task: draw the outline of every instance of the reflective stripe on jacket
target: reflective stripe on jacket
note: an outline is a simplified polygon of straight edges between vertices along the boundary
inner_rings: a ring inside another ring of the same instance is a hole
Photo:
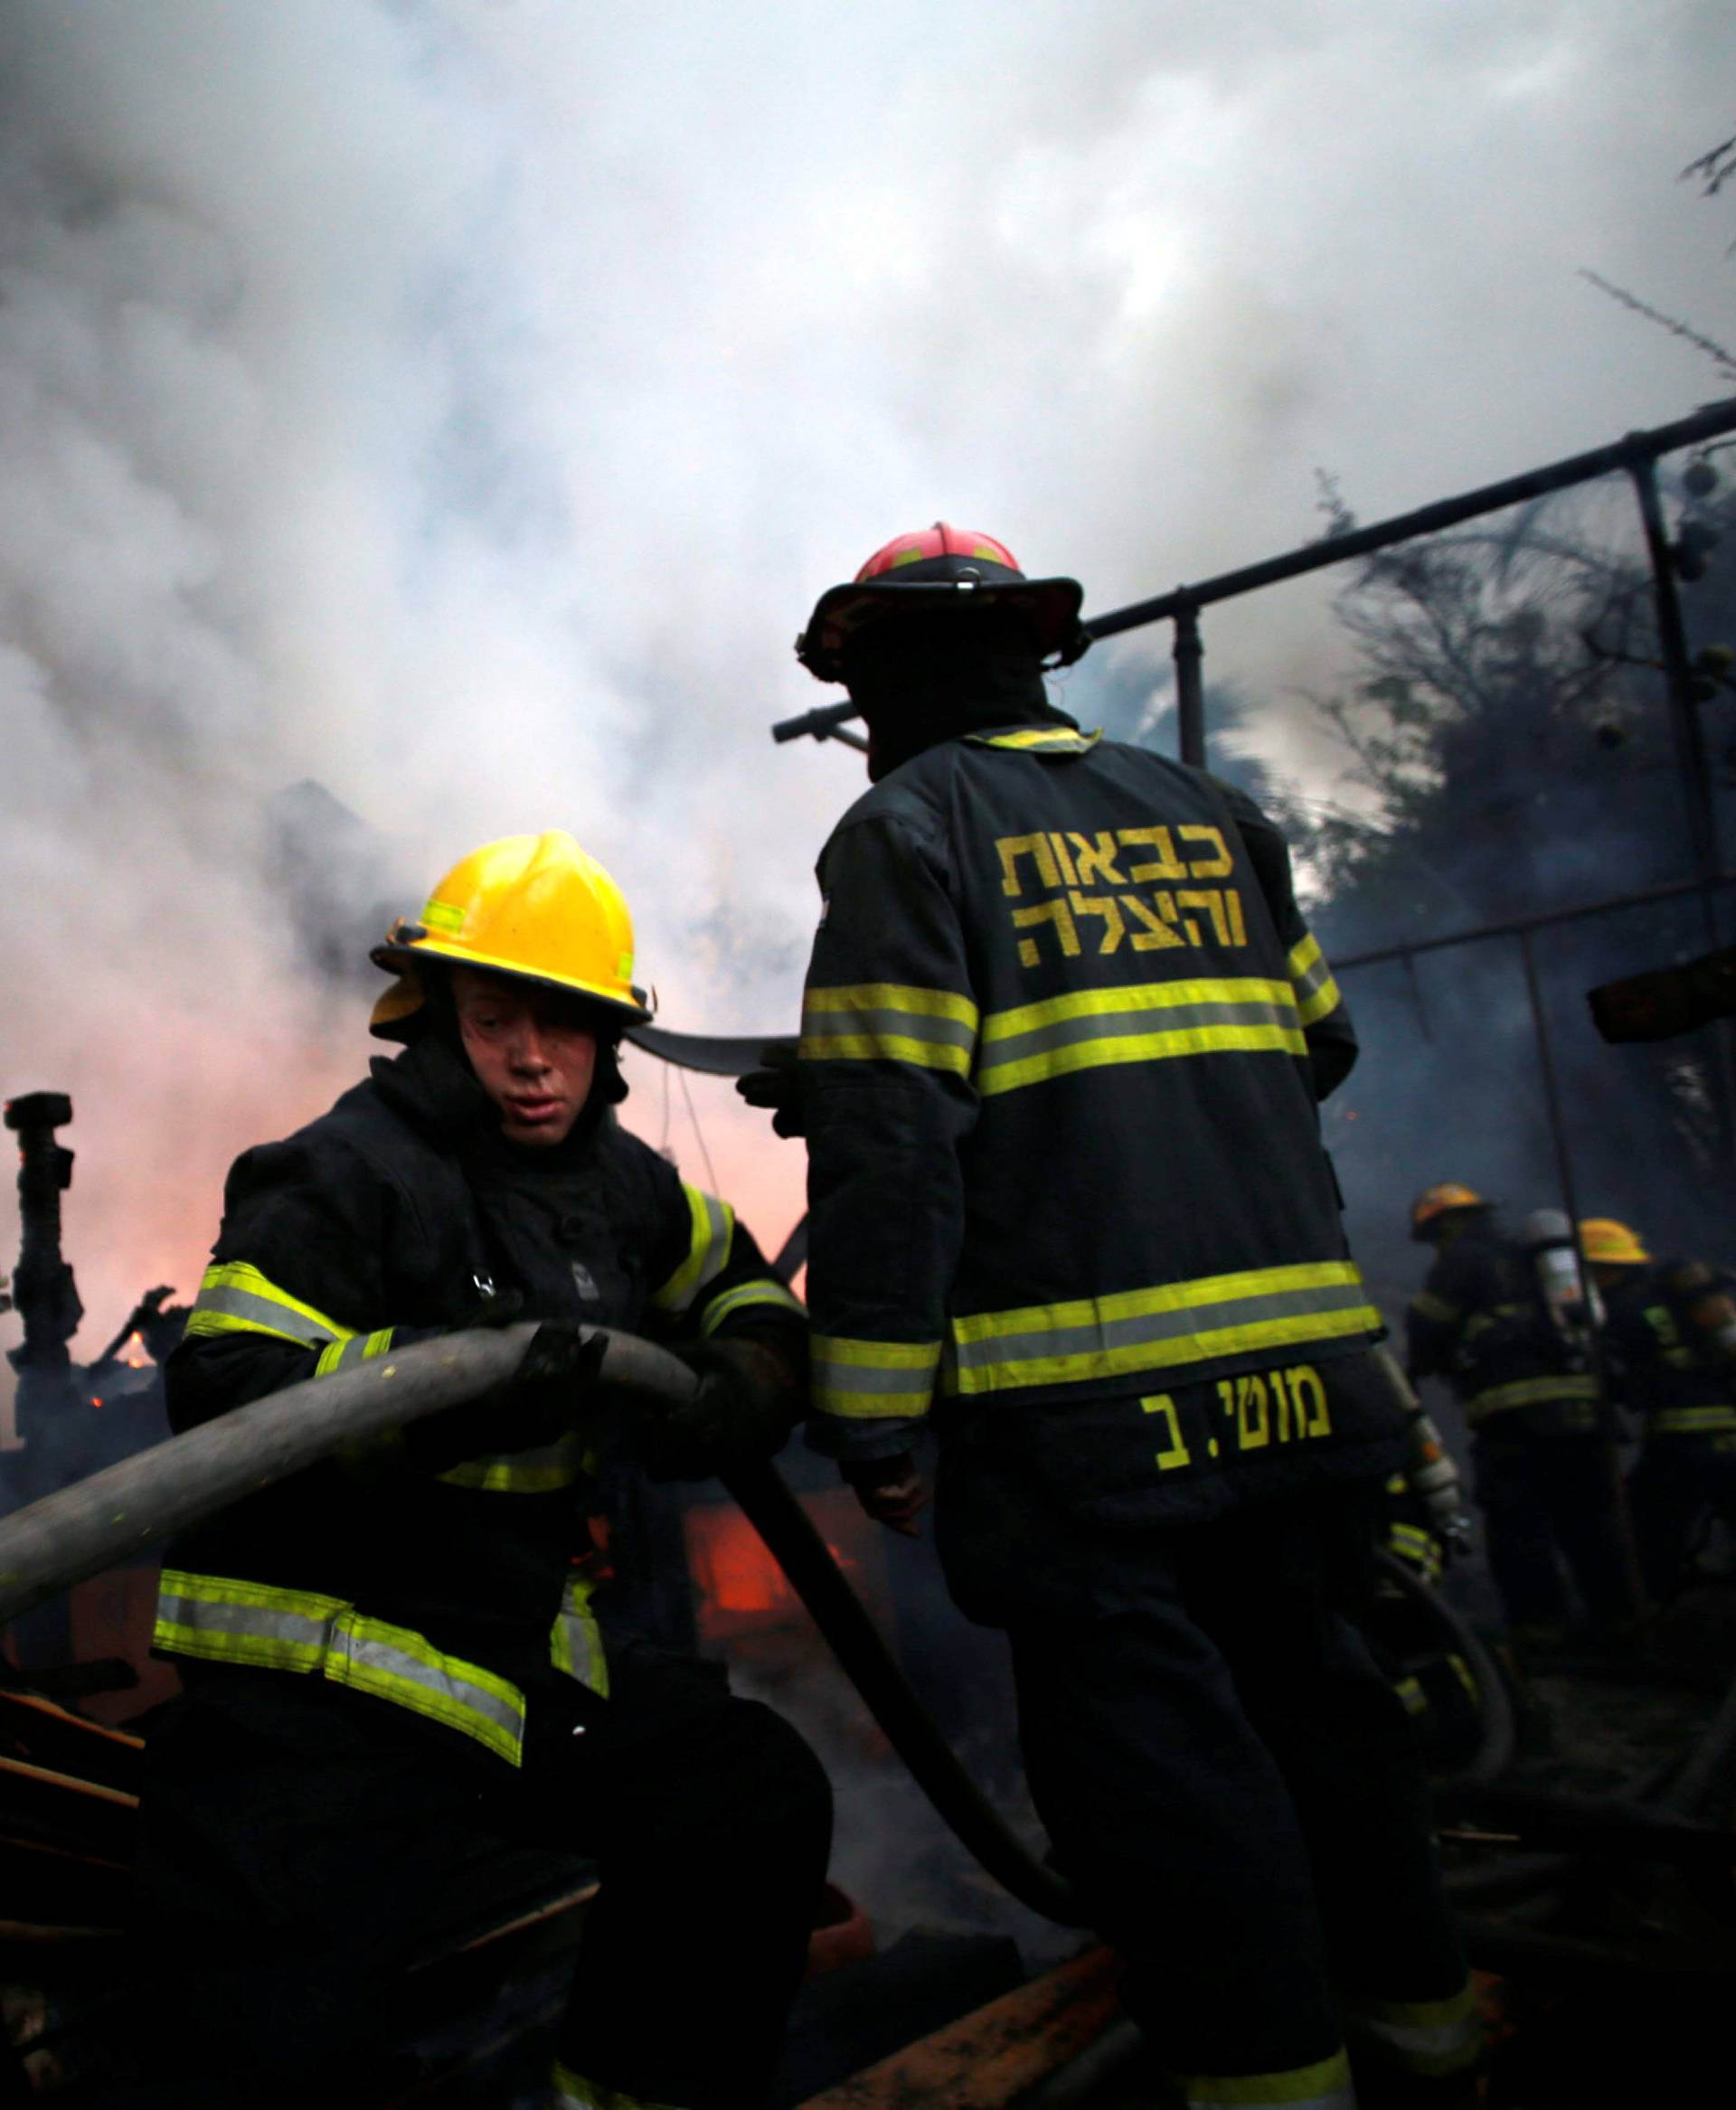
[[[894,770],[844,816],[818,863],[826,905],[805,990],[799,1058],[810,1155],[810,1295],[816,1408],[841,1425],[897,1424],[927,1411],[932,1399],[1040,1405],[1249,1370],[1261,1358],[1353,1352],[1380,1325],[1344,1242],[1332,1174],[1320,1145],[1312,1062],[1317,1041],[1354,1048],[1335,984],[1295,904],[1282,839],[1251,804],[1194,770],[1060,723],[946,740]]]
[[[461,1058],[427,1041],[413,1046],[293,1138],[247,1153],[231,1171],[217,1249],[166,1381],[170,1418],[177,1429],[475,1321],[496,1298],[505,1314],[684,1335],[769,1327],[789,1329],[798,1360],[802,1306],[773,1275],[728,1205],[691,1186],[602,1107],[562,1147],[540,1154],[511,1151]],[[557,1691],[567,1676],[605,1691],[607,1672],[586,1583],[571,1564],[590,1544],[582,1502],[597,1462],[591,1433],[547,1392],[497,1393],[354,1446],[178,1535],[170,1550],[156,1645],[168,1654],[318,1674],[404,1706],[511,1760],[533,1688]]]

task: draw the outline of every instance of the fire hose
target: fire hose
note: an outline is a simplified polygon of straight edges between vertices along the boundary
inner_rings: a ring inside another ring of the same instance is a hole
[[[448,1336],[286,1389],[88,1476],[0,1521],[0,1624],[181,1529],[350,1445],[477,1399],[514,1377],[537,1326],[524,1324]],[[735,1468],[723,1481],[783,1568],[892,1745],[948,1826],[995,1879],[1029,1907],[1068,1926],[1088,1923],[1072,1887],[1033,1855],[986,1798],[944,1739],[775,1465],[768,1461]],[[606,1344],[598,1380],[609,1393],[652,1408],[684,1398],[696,1380],[676,1357],[633,1335],[599,1327]]]

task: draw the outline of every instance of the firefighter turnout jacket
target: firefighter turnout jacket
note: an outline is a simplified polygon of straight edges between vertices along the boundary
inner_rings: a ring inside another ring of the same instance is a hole
[[[942,1428],[986,1415],[1036,1417],[1050,1431],[1045,1472],[1132,1519],[1212,1514],[1243,1493],[1377,1469],[1369,1445],[1392,1442],[1397,1417],[1383,1387],[1367,1387],[1365,1406],[1328,1404],[1323,1368],[1362,1351],[1380,1324],[1346,1246],[1315,1101],[1349,1069],[1355,1045],[1335,984],[1296,906],[1283,838],[1250,801],[1198,770],[1080,730],[1057,714],[1050,721],[941,740],[893,770],[846,813],[818,861],[824,906],[804,997],[799,1069],[808,1143],[816,1446],[846,1458],[892,1455],[937,1400]]]
[[[1609,1293],[1604,1340],[1622,1402],[1643,1418],[1646,1438],[1684,1436],[1736,1438],[1736,1278],[1704,1263],[1672,1261],[1636,1274]]]
[[[1475,1223],[1439,1253],[1406,1314],[1410,1376],[1445,1375],[1464,1404],[1467,1426],[1480,1433],[1495,1423],[1508,1433],[1571,1434],[1595,1430],[1601,1423],[1599,1382],[1580,1354],[1551,1323],[1537,1294],[1531,1260],[1523,1248]]]
[[[496,1114],[458,1051],[430,1032],[288,1140],[247,1151],[231,1170],[221,1237],[166,1380],[170,1419],[178,1431],[279,1389],[486,1318],[491,1314],[698,1335],[802,1327],[802,1306],[775,1277],[728,1205],[684,1183],[657,1154],[622,1130],[599,1090],[564,1144],[545,1153],[515,1149],[499,1136]],[[508,1394],[414,1425],[389,1442],[314,1467],[177,1536],[163,1572],[154,1645],[172,1656],[324,1678],[396,1704],[514,1765],[520,1761],[529,1693],[569,1676],[606,1693],[608,1674],[586,1580],[573,1562],[590,1544],[582,1512],[596,1453],[564,1402]]]

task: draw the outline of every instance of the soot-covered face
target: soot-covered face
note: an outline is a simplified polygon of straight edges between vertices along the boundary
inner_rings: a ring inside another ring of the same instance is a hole
[[[502,1135],[514,1143],[533,1147],[556,1147],[570,1135],[590,1097],[597,1065],[599,1038],[581,1004],[551,990],[461,966],[452,975],[452,994],[463,1050],[486,1093],[500,1112]]]

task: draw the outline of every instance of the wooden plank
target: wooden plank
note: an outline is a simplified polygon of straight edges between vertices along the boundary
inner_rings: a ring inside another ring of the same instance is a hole
[[[1086,2050],[1118,2016],[1115,1987],[1118,1966],[1109,1949],[1096,1947],[810,2099],[801,2110],[1000,2110]]]

